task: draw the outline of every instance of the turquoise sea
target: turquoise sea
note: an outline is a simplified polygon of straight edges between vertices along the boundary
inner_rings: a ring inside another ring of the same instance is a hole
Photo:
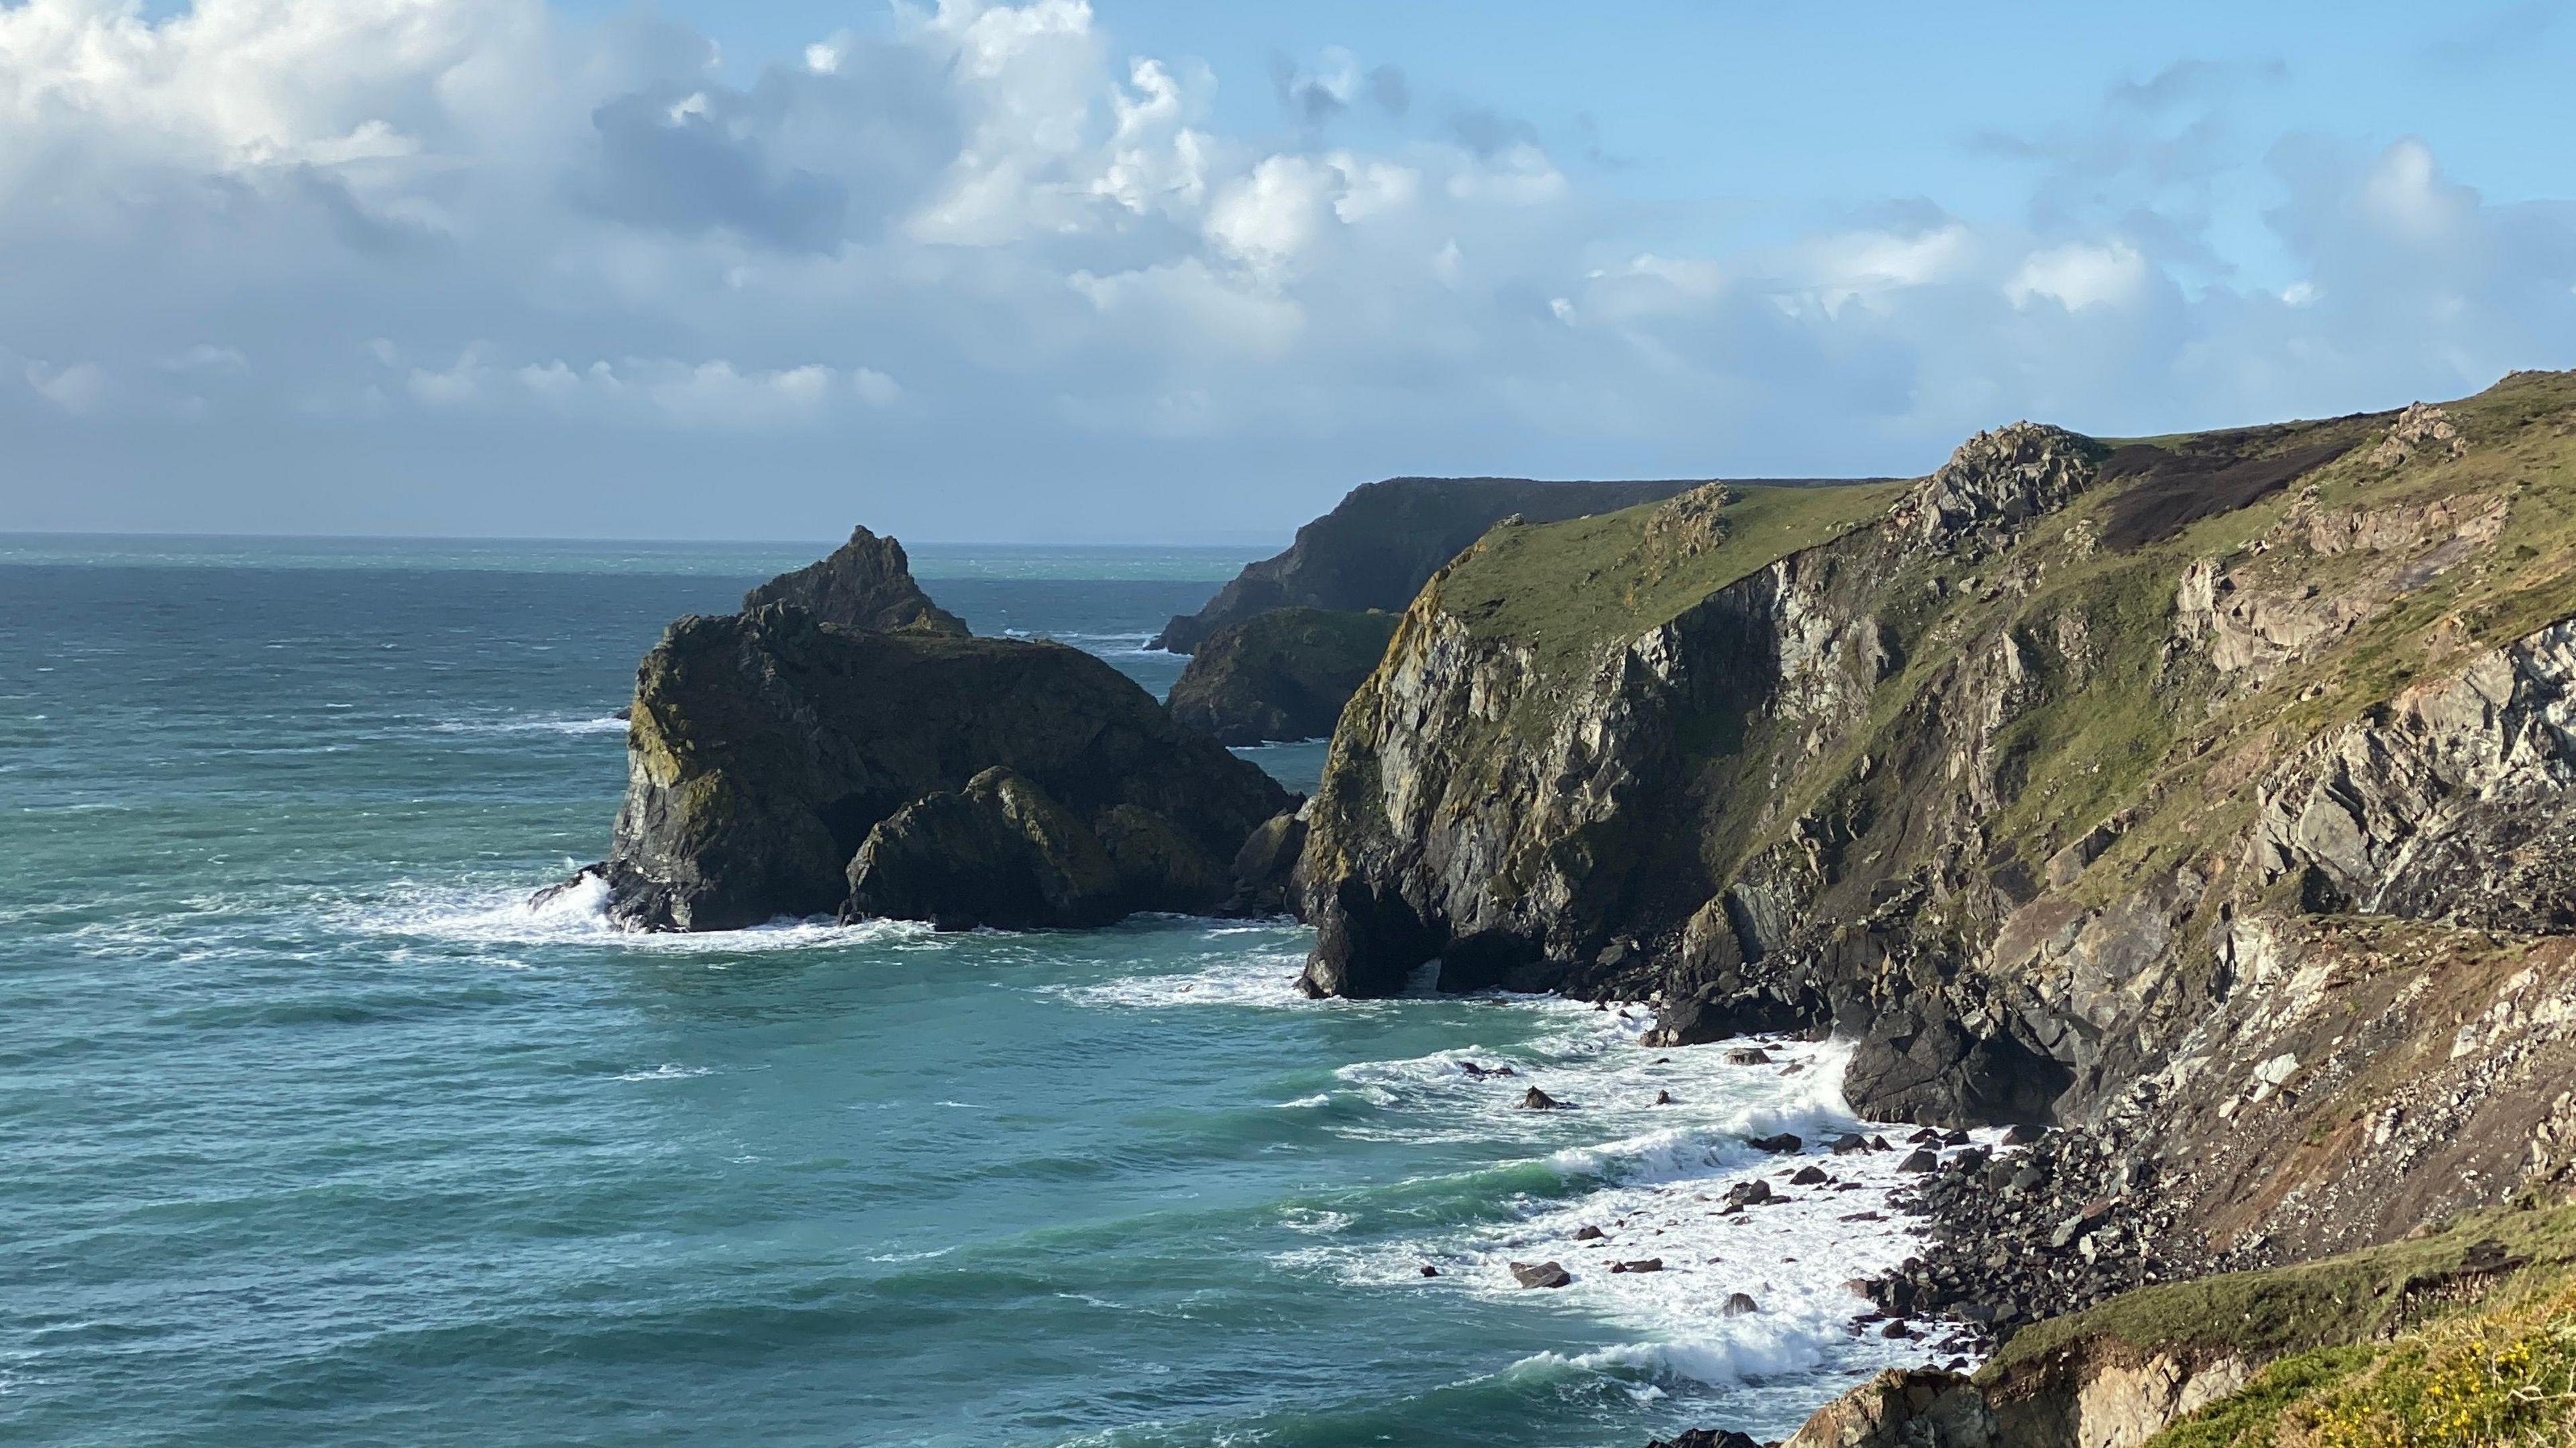
[[[912,926],[794,922],[699,938],[613,934],[578,899],[531,911],[527,892],[602,854],[623,780],[622,705],[637,658],[676,614],[730,610],[745,587],[823,547],[0,537],[0,1441],[47,1444],[1437,1445],[1630,1447],[1685,1425],[1727,1425],[1774,1437],[1846,1381],[1925,1350],[1852,1332],[1845,1281],[1913,1251],[1876,1156],[1781,1207],[1715,1216],[1726,1183],[1782,1166],[1742,1145],[1747,1131],[1841,1129],[1834,1047],[1785,1043],[1769,1068],[1634,1045],[1644,1017],[1531,997],[1310,1004],[1288,988],[1308,941],[1298,925],[1153,918],[1094,933],[936,936]],[[1198,606],[1244,558],[1196,549],[917,548],[916,572],[979,632],[1047,633],[1094,650],[1159,693],[1181,661],[1141,649],[1166,615]],[[1312,784],[1319,745],[1251,751],[1295,789]],[[1509,1261],[1563,1260],[1578,1280],[1561,1292],[1517,1289]],[[1532,1082],[1578,1109],[1516,1110]],[[1611,1274],[1611,1259],[1660,1259],[1662,1272]]]

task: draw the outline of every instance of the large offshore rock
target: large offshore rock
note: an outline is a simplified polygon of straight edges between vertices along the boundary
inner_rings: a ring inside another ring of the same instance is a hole
[[[1233,746],[1328,736],[1350,696],[1376,665],[1396,624],[1394,615],[1377,611],[1341,611],[1290,606],[1221,627],[1202,641],[1165,702],[1176,721]]]
[[[848,542],[814,565],[781,575],[750,591],[743,600],[745,613],[776,602],[798,606],[821,623],[870,632],[913,631],[963,637],[970,631],[960,619],[937,606],[913,579],[901,542],[890,536],[880,537],[863,526],[855,528]]]
[[[1173,722],[1146,692],[1100,659],[1055,643],[965,637],[924,629],[872,634],[823,624],[794,604],[769,604],[735,617],[690,617],[675,623],[640,666],[629,736],[630,783],[607,866],[613,919],[635,927],[688,930],[735,928],[775,917],[837,913],[850,897],[850,865],[879,823],[927,795],[964,793],[983,772],[1003,766],[1087,831],[1122,874],[1115,901],[1123,909],[1205,910],[1220,905],[1231,887],[1228,865],[1254,828],[1287,808],[1291,799],[1259,769]],[[935,897],[950,911],[985,917],[983,908],[950,890]],[[1074,891],[1083,915],[1097,914],[1088,892]],[[997,800],[1010,793],[995,782],[984,793]],[[1054,817],[1031,803],[1024,818]]]

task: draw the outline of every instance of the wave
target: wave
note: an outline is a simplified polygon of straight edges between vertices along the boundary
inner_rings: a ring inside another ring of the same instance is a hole
[[[871,944],[905,948],[935,947],[938,937],[927,923],[875,920],[844,925],[825,917],[780,920],[736,930],[681,933],[630,931],[609,921],[607,881],[585,874],[572,884],[541,899],[530,889],[436,889],[407,892],[388,902],[344,907],[342,924],[357,933],[426,939],[469,946],[591,946],[638,953],[693,954],[786,951]]]
[[[683,1067],[673,1063],[666,1063],[648,1070],[623,1073],[615,1078],[620,1081],[633,1082],[653,1080],[686,1079],[706,1076],[712,1074],[712,1068],[702,1067]]]
[[[1357,1287],[1446,1292],[1583,1313],[1626,1334],[1621,1343],[1594,1351],[1527,1358],[1516,1370],[1607,1374],[1625,1380],[1729,1385],[1762,1377],[1921,1363],[1936,1353],[1929,1341],[1858,1336],[1853,1319],[1868,1307],[1844,1282],[1892,1270],[1925,1246],[1917,1221],[1889,1205],[1903,1151],[1829,1156],[1816,1145],[1841,1133],[1899,1130],[1855,1117],[1840,1091],[1848,1044],[1764,1041],[1771,1065],[1727,1066],[1724,1044],[1664,1050],[1641,1045],[1646,1015],[1522,998],[1499,1003],[1540,1027],[1526,1042],[1347,1065],[1335,1073],[1348,1094],[1365,1093],[1382,1108],[1358,1135],[1423,1140],[1521,1140],[1536,1153],[1463,1176],[1405,1184],[1411,1193],[1481,1198],[1487,1209],[1442,1226],[1288,1249],[1272,1259],[1284,1270],[1325,1274]],[[1522,1288],[1509,1269],[1514,1262],[1560,1261],[1575,1281],[1545,1294]],[[1723,1214],[1728,1187],[1760,1178],[1776,1203]],[[1747,1139],[1785,1131],[1802,1136],[1809,1149],[1789,1158],[1754,1149]],[[1564,1111],[1527,1112],[1520,1100],[1533,1085],[1566,1104]],[[1401,1218],[1411,1211],[1366,1212],[1357,1195],[1332,1202],[1338,1211]],[[1738,1291],[1755,1299],[1758,1312],[1729,1316],[1724,1305]],[[1796,1187],[1785,1179],[1808,1165],[1824,1170],[1827,1181]],[[1656,1271],[1611,1272],[1612,1263],[1655,1259]]]
[[[444,734],[499,735],[546,734],[577,736],[627,733],[629,722],[614,715],[593,716],[542,716],[441,721],[430,726],[431,732]]]

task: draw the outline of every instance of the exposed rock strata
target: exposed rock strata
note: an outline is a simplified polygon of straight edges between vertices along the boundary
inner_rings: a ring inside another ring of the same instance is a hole
[[[1175,720],[1233,747],[1328,736],[1350,696],[1375,667],[1395,626],[1395,618],[1388,613],[1291,607],[1273,610],[1219,628],[1202,641],[1165,702]]]
[[[823,624],[794,604],[769,604],[739,616],[680,619],[640,666],[629,736],[630,784],[607,867],[613,919],[646,929],[730,929],[781,916],[879,913],[963,923],[1085,924],[1134,910],[1203,911],[1219,907],[1234,890],[1229,865],[1253,830],[1291,803],[1261,770],[1171,722],[1150,695],[1101,660],[1057,643],[965,638],[926,628],[872,634]]]
[[[1658,1002],[1660,1045],[1755,1031],[1831,1031],[1856,1039],[1845,1091],[1863,1113],[1940,1122],[2038,1120],[2074,1126],[2033,1184],[1934,1177],[1966,1223],[2024,1218],[1987,1248],[1961,1237],[1935,1290],[1962,1306],[2002,1288],[2022,1321],[2174,1271],[2280,1261],[2374,1241],[2569,1174],[2576,1137],[2576,887],[2570,689],[2576,653],[2576,378],[2524,373],[2427,421],[2378,415],[2116,447],[2027,424],[1985,435],[1866,517],[1822,521],[1757,489],[1566,525],[1498,528],[1426,584],[1335,735],[1299,876],[1319,940],[1304,983],[1317,993],[1387,994],[1432,959],[1448,989],[1498,984]],[[2002,1247],[2075,1270],[2022,1282],[1974,1266]],[[2067,1217],[2107,1202],[2059,1243]]]

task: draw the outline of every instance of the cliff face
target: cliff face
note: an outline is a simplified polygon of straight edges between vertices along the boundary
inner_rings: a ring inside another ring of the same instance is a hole
[[[1056,643],[966,638],[926,629],[874,634],[823,624],[794,604],[770,604],[737,616],[681,619],[641,664],[629,733],[630,783],[607,866],[613,919],[642,928],[696,930],[742,927],[781,915],[890,914],[960,924],[1086,924],[1142,909],[1200,911],[1218,908],[1231,890],[1229,866],[1249,835],[1290,801],[1258,768],[1171,722],[1150,695],[1101,660]]]
[[[1231,746],[1329,736],[1348,698],[1377,664],[1395,627],[1395,616],[1381,612],[1349,612],[1283,607],[1220,628],[1202,641],[1165,703],[1176,721]]]
[[[1536,523],[1622,509],[1698,486],[1690,481],[1560,482],[1497,478],[1407,478],[1387,479],[1356,488],[1330,512],[1300,528],[1289,550],[1248,566],[1197,614],[1172,618],[1151,647],[1191,653],[1217,629],[1277,608],[1299,607],[1333,610],[1401,610],[1431,574],[1501,519],[1515,514]]]
[[[2024,423],[1973,439],[1929,479],[1877,490],[1712,489],[1594,519],[1495,529],[1425,586],[1337,731],[1298,874],[1302,903],[1320,932],[1305,984],[1316,993],[1384,994],[1435,957],[1444,988],[1498,984],[1656,1001],[1668,1043],[1751,1029],[1834,1030],[1860,1040],[1845,1089],[1863,1113],[1936,1121],[2050,1120],[2093,1129],[2111,1192],[2154,1190],[2163,1231],[2226,1263],[2341,1249],[2571,1173],[2576,1163],[2576,938],[2569,692],[2576,630],[2576,376],[2523,374],[2448,407],[2118,445]]]
[[[906,552],[894,537],[880,537],[863,526],[855,528],[848,542],[818,563],[774,578],[745,595],[745,613],[770,604],[793,604],[821,623],[868,632],[916,632],[963,637],[970,631],[960,619],[938,607],[910,576]]]

